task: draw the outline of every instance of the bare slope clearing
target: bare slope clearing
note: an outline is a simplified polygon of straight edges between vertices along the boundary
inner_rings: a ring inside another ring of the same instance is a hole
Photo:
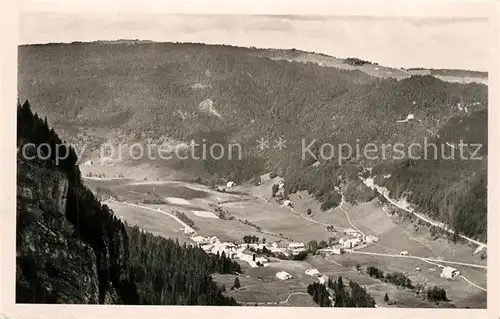
[[[290,62],[313,63],[323,67],[331,67],[346,70],[358,70],[375,77],[384,78],[394,78],[400,80],[415,75],[432,75],[444,81],[456,83],[475,83],[488,84],[488,77],[486,72],[481,72],[462,70],[444,70],[422,69],[409,69],[389,67],[380,65],[367,61],[363,61],[364,63],[355,64],[349,63],[349,59],[340,58],[318,53],[307,52],[296,50],[292,52],[283,50],[267,50],[261,53],[256,53],[256,55],[267,56],[275,60],[285,60]]]
[[[181,230],[182,226],[171,217],[161,214],[155,211],[147,210],[117,202],[110,201],[105,203],[114,211],[115,215],[129,224],[138,226],[142,229],[150,232],[156,235],[166,238],[173,238],[177,239],[181,242],[189,242],[189,239],[185,237]]]

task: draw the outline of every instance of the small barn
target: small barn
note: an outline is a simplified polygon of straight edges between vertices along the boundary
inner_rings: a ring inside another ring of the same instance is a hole
[[[283,205],[289,207],[293,207],[293,202],[289,200],[285,200],[283,203]]]
[[[292,275],[284,271],[279,271],[281,272],[276,273],[276,277],[281,280],[287,280],[293,278]]]
[[[459,271],[456,269],[451,267],[445,266],[447,267],[444,267],[440,276],[441,276],[441,278],[449,279],[453,279],[460,275]]]
[[[319,276],[322,274],[316,269],[307,269],[305,272],[306,275],[313,276]]]
[[[375,243],[379,241],[378,237],[372,235],[368,235],[367,237],[366,235],[366,242],[369,243]]]

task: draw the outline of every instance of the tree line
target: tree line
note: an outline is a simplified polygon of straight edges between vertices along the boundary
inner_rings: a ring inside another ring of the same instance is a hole
[[[342,277],[340,276],[335,280],[328,279],[325,285],[317,282],[309,285],[307,289],[308,293],[312,296],[314,301],[321,307],[332,307],[371,308],[375,307],[375,302],[372,296],[362,287],[354,281],[350,281],[348,286],[344,285]]]

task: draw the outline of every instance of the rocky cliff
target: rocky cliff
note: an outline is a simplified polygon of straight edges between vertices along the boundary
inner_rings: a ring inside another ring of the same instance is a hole
[[[79,303],[97,303],[99,295],[98,278],[95,253],[89,245],[75,237],[75,228],[65,217],[68,189],[69,183],[65,174],[53,168],[49,168],[43,161],[25,160],[18,155],[17,186],[17,240],[16,244],[17,256],[17,288],[16,297],[18,302]]]
[[[128,259],[128,239],[124,226],[106,206],[102,206],[88,190],[64,168],[55,165],[51,159],[41,160],[34,146],[26,147],[21,146],[18,151],[17,164],[17,229],[16,250],[17,254],[16,285],[16,303],[65,303],[116,304],[125,303],[134,304],[136,297],[135,285],[129,280],[127,263]]]

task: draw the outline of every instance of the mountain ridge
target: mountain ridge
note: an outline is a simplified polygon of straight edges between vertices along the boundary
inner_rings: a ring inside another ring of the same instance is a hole
[[[483,71],[460,69],[442,69],[419,67],[399,67],[379,65],[378,63],[356,58],[340,58],[325,53],[309,51],[297,49],[282,49],[247,46],[243,46],[216,44],[206,44],[198,42],[166,42],[143,39],[119,39],[115,40],[78,41],[64,42],[53,42],[26,44],[20,45],[20,47],[35,46],[44,46],[74,44],[88,44],[92,43],[111,44],[125,44],[129,45],[150,43],[149,44],[173,43],[178,44],[200,44],[210,46],[221,46],[230,48],[245,49],[251,49],[265,53],[263,56],[281,54],[286,56],[292,53],[312,56],[312,59],[305,59],[305,62],[311,62],[319,64],[323,66],[330,66],[345,69],[360,69],[367,74],[378,77],[393,77],[398,79],[411,76],[417,72],[427,72],[433,75],[445,75],[442,73],[459,73],[462,78],[468,77],[473,79],[465,82],[475,82],[487,84],[488,71]],[[390,73],[375,72],[372,70],[364,70],[360,67],[356,68],[350,68],[354,67],[348,63],[348,59],[355,59],[380,68],[384,68],[385,72],[392,72]],[[322,58],[333,59],[337,62],[330,65],[324,62]],[[446,81],[448,78],[440,78]],[[280,59],[286,59],[285,56]],[[316,60],[314,57],[320,58]],[[393,71],[397,74],[392,74]]]
[[[300,159],[300,140],[318,140],[312,152],[318,155],[322,144],[349,145],[422,143],[426,138],[441,145],[467,138],[470,143],[487,143],[487,85],[473,83],[466,84],[445,82],[431,75],[414,75],[399,80],[373,77],[361,71],[320,66],[316,63],[291,62],[259,56],[260,50],[215,45],[160,43],[141,43],[133,46],[124,44],[75,43],[71,44],[19,48],[19,93],[30,97],[59,129],[68,129],[68,137],[77,133],[76,126],[85,134],[94,129],[105,129],[144,143],[148,138],[157,139],[165,136],[182,141],[207,139],[212,143],[240,143],[245,151],[245,161],[239,162],[226,160],[180,161],[177,166],[170,163],[161,163],[155,169],[161,170],[163,165],[170,165],[194,172],[205,182],[214,184],[226,180],[246,181],[258,177],[260,173],[274,171],[285,178],[288,192],[306,189],[324,203],[334,204],[339,197],[335,187],[354,181],[362,168],[381,164],[380,160],[358,160],[352,156],[345,159],[341,166],[338,162],[339,154],[313,170],[308,167],[316,161],[311,158]],[[453,194],[450,185],[435,183],[440,178],[459,183],[462,173],[452,167],[465,167],[466,179],[475,172],[483,172],[487,159],[487,148],[484,160],[476,162],[458,161],[451,163],[443,161],[433,163],[389,160],[381,169],[400,171],[405,177],[406,183],[392,183],[395,188],[415,187],[420,169],[410,171],[408,167],[432,168],[434,175],[427,175],[422,185],[431,184],[442,188],[449,204],[435,206],[439,199],[433,199],[429,189],[419,189],[426,203],[437,209],[438,218],[448,222],[454,219],[447,215],[454,201],[465,207],[478,204],[471,215],[477,224],[470,235],[485,235],[485,212],[481,208],[482,194],[477,200],[467,195],[470,189],[462,187],[460,195]],[[280,151],[272,147],[261,153],[255,147],[255,141],[263,137],[272,140],[281,137],[288,141],[287,148]],[[429,132],[438,132],[449,139],[438,138]],[[470,220],[466,218],[458,227],[464,228]],[[467,203],[459,201],[460,197],[469,198]]]

